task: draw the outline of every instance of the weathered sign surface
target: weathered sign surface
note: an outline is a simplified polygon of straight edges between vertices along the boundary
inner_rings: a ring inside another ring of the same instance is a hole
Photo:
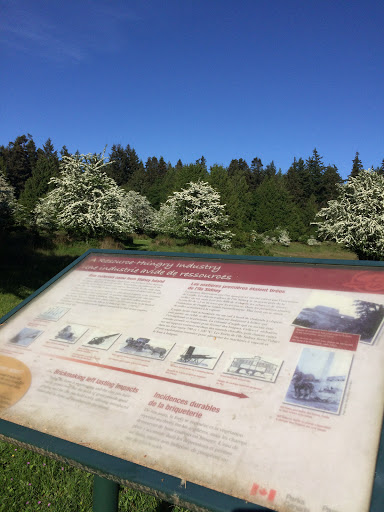
[[[380,269],[338,268],[210,259],[94,253],[89,255],[0,326],[0,417],[8,420],[160,471],[279,511],[318,512],[368,512],[383,414],[384,356],[384,274]]]

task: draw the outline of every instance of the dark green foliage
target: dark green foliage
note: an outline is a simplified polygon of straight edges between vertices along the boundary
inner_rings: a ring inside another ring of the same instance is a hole
[[[287,189],[283,178],[279,176],[266,178],[257,190],[254,195],[253,223],[255,228],[258,233],[262,233],[274,230],[278,227],[287,229],[292,239],[295,240],[302,234],[305,228],[303,224],[301,212],[293,200]]]
[[[62,149],[60,150],[60,154],[62,157],[65,156],[69,156],[70,154],[66,146],[67,145],[63,145]]]
[[[317,198],[319,203],[323,203],[324,197],[323,180],[324,166],[321,158],[315,147],[312,154],[306,161],[306,167],[308,175],[308,198],[313,193]]]
[[[230,163],[230,164],[228,168],[228,172],[229,176],[232,176],[240,171],[245,175],[249,175],[249,167],[247,163],[244,159],[240,158],[241,159],[233,159]]]
[[[350,177],[356,177],[360,172],[360,171],[364,169],[363,165],[360,159],[359,158],[359,152],[356,152],[355,158],[354,158],[352,162],[353,164],[351,172],[349,176]]]
[[[270,178],[274,177],[277,173],[276,167],[273,161],[271,161],[271,163],[266,166],[264,172],[264,179],[266,178]]]
[[[323,185],[322,189],[323,195],[319,200],[319,206],[322,207],[326,206],[327,202],[336,198],[337,198],[339,191],[338,185],[344,183],[335,165],[329,165],[324,169],[323,178]]]
[[[14,187],[16,199],[18,198],[23,189],[28,178],[32,175],[32,171],[37,159],[36,147],[31,135],[30,134],[17,137],[14,142],[9,142],[8,146],[2,149],[2,155],[4,160],[6,171],[6,176],[10,183]]]
[[[202,166],[200,167],[206,170],[204,171],[207,171],[207,167],[206,160],[204,156],[200,157],[202,158],[196,160],[195,164]]]
[[[295,157],[292,164],[288,170],[285,176],[286,187],[293,199],[296,204],[301,207],[305,206],[310,196],[310,182],[308,169],[305,165],[304,161],[301,157],[297,161]]]
[[[190,182],[207,181],[208,177],[208,174],[205,163],[202,164],[199,160],[194,164],[190,164],[184,165],[180,168],[174,170],[176,170],[174,182],[174,191],[179,191],[187,187]]]
[[[142,161],[136,170],[135,170],[130,179],[129,182],[121,186],[126,190],[134,190],[142,195],[146,195],[146,183],[145,170]]]
[[[26,181],[24,189],[20,196],[20,202],[26,209],[27,213],[31,213],[38,201],[42,197],[50,190],[49,182],[52,177],[57,177],[59,173],[59,161],[57,153],[50,138],[48,138],[42,149],[37,149],[38,159],[32,171],[31,177]]]
[[[134,173],[142,167],[142,162],[140,161],[136,152],[129,144],[124,148],[120,144],[116,145],[113,145],[110,155],[109,154],[111,164],[107,170],[107,175],[114,179],[117,185],[126,185],[132,178]]]
[[[193,163],[185,164],[179,159],[174,167],[163,158],[151,157],[143,164],[136,152],[129,144],[125,147],[113,144],[109,157],[112,162],[106,172],[126,191],[133,190],[147,197],[154,208],[159,208],[173,192],[183,190],[190,182],[207,181],[220,193],[222,203],[226,205],[226,213],[229,217],[230,228],[240,240],[243,232],[247,233],[255,228],[259,231],[269,231],[278,227],[286,227],[294,239],[299,234],[306,236],[315,231],[311,224],[317,211],[331,200],[337,197],[338,187],[343,181],[334,165],[325,165],[316,148],[305,162],[302,158],[295,159],[285,174],[277,170],[273,160],[264,167],[260,158],[256,156],[249,166],[246,160],[242,158],[232,160],[227,168],[219,165],[213,165],[208,173],[206,160],[204,155]],[[20,136],[6,146],[0,146],[0,170],[14,188],[16,197],[25,208],[17,211],[27,213],[32,211],[38,199],[44,196],[49,190],[48,182],[52,176],[57,176],[60,157],[70,155],[67,146],[63,146],[58,155],[50,139],[41,147],[37,149],[30,134]],[[360,172],[363,167],[357,151],[350,176]],[[377,173],[384,175],[384,158],[380,166],[375,169]]]
[[[220,193],[221,203],[226,205],[226,213],[229,217],[229,229],[236,233],[248,230],[249,226],[251,195],[246,179],[242,171],[238,169],[230,176],[225,168],[218,165],[211,166],[208,182]]]
[[[31,177],[27,181],[24,189],[20,196],[20,203],[26,208],[27,212],[32,212],[38,201],[42,197],[50,190],[49,183],[51,177],[56,177],[59,172],[59,168],[58,161],[53,158],[49,158],[40,157],[38,160]]]
[[[381,167],[380,165],[375,171],[379,173],[377,174],[384,175],[384,158],[381,163]]]
[[[249,171],[246,175],[250,190],[252,191],[256,190],[259,185],[263,182],[265,175],[262,162],[260,158],[256,157],[252,161]]]
[[[164,202],[167,198],[164,188],[163,181],[167,173],[168,167],[162,155],[159,160],[156,157],[148,158],[145,166],[144,187],[144,191],[143,193],[154,207],[158,208],[162,202]]]

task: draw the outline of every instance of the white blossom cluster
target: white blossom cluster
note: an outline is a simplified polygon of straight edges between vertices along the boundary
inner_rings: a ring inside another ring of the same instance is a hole
[[[313,237],[311,237],[307,239],[307,245],[312,246],[322,245],[321,244],[321,242],[315,238]]]
[[[49,180],[55,187],[46,197],[40,200],[35,210],[37,226],[50,231],[57,229],[65,231],[70,234],[81,235],[88,237],[98,237],[107,235],[116,236],[126,235],[134,231],[138,222],[132,214],[134,208],[131,204],[132,196],[128,197],[104,171],[105,166],[110,164],[104,163],[104,155],[89,155],[79,155],[63,156],[60,177]]]
[[[361,257],[372,259],[383,259],[384,255],[384,177],[371,170],[363,170],[355,177],[350,177],[347,183],[339,186],[339,197],[335,200],[329,201],[327,207],[321,209],[317,214],[318,222],[314,223],[318,226],[318,234],[327,239],[331,239],[346,246],[357,253]]]
[[[251,239],[254,243],[259,240],[265,245],[274,245],[279,244],[285,246],[289,246],[291,243],[291,239],[288,230],[278,227],[271,233],[270,232],[266,233],[260,234],[255,231],[251,231]]]
[[[8,183],[6,179],[0,171],[0,231],[4,230],[10,226],[13,222],[14,217],[17,210],[17,203],[14,194],[14,190],[12,186]]]
[[[125,193],[125,199],[126,207],[133,220],[135,230],[144,233],[148,233],[152,232],[155,220],[158,212],[152,207],[149,201],[146,197],[139,194],[138,192],[132,190]]]
[[[154,227],[159,233],[166,234],[188,239],[193,242],[200,243],[208,243],[223,250],[228,250],[231,246],[231,240],[234,234],[226,229],[228,222],[228,217],[224,212],[226,206],[220,203],[220,194],[206,182],[198,181],[200,182],[190,182],[187,188],[173,193],[160,208]]]

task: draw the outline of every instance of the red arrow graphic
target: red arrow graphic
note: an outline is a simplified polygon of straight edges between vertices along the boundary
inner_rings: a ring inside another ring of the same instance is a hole
[[[239,398],[248,398],[248,396],[243,393],[238,393],[226,390],[211,387],[193,383],[186,382],[178,380],[165,377],[126,369],[113,366],[105,365],[89,361],[86,361],[53,354],[46,354],[52,357],[60,359],[79,363],[103,368],[139,376],[168,382],[181,385],[202,389],[208,391],[219,393],[232,396]]]

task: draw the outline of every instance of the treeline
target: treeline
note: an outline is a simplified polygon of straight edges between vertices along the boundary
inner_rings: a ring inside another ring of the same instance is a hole
[[[250,232],[267,233],[279,228],[288,230],[291,240],[305,239],[314,234],[312,223],[316,214],[328,201],[337,197],[338,187],[343,181],[335,165],[325,165],[322,158],[316,149],[305,159],[296,157],[285,173],[277,169],[273,161],[265,165],[257,156],[249,163],[242,159],[233,159],[228,166],[214,165],[208,169],[204,156],[193,163],[184,163],[180,160],[173,166],[162,157],[149,157],[145,164],[130,145],[125,146],[113,145],[107,157],[111,163],[106,169],[107,174],[126,191],[133,190],[147,197],[152,206],[158,209],[173,192],[186,188],[189,182],[206,181],[219,192],[222,204],[226,204],[226,213],[229,217],[229,228],[235,235],[233,245],[241,245]],[[50,191],[50,179],[59,175],[62,156],[70,154],[65,146],[58,152],[49,138],[42,148],[37,148],[30,134],[20,136],[6,146],[0,146],[0,171],[14,189],[15,197],[24,208],[26,218],[31,217],[38,201]],[[364,168],[357,152],[352,162],[351,175],[355,176]],[[384,158],[381,165],[377,170],[380,174],[384,174]]]

